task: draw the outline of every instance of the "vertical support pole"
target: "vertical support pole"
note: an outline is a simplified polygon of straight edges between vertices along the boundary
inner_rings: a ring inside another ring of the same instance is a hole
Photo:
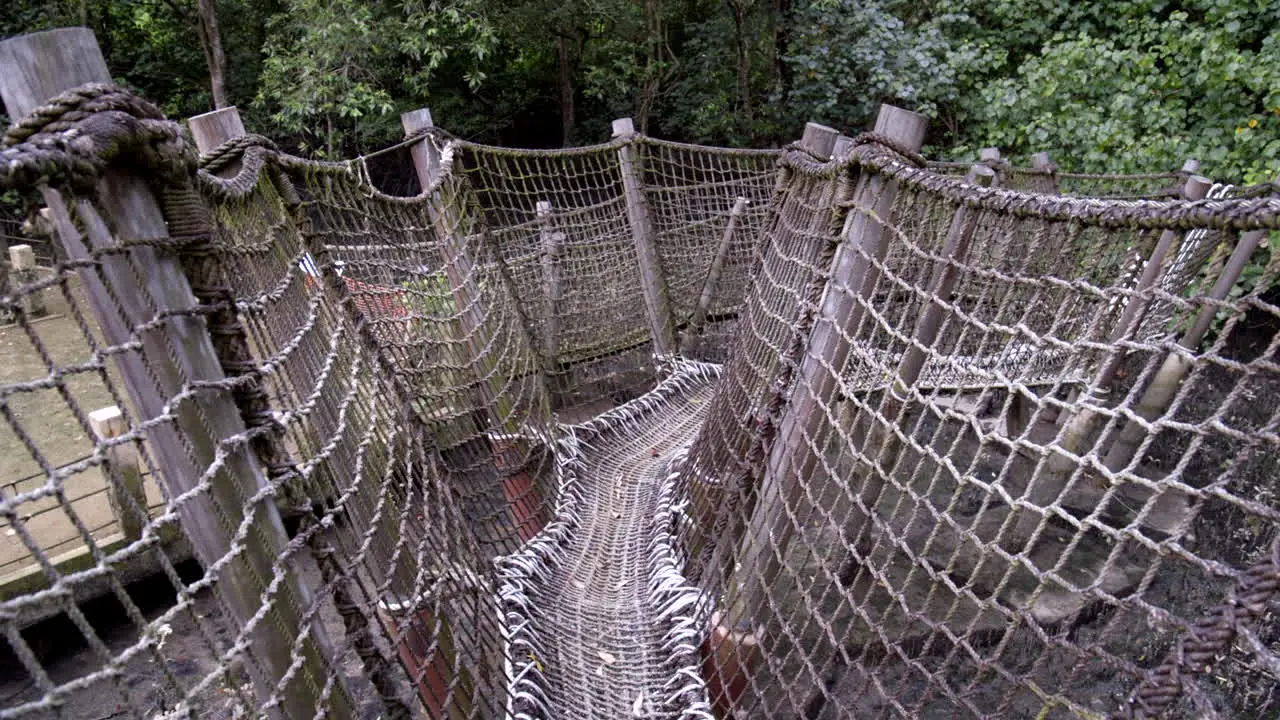
[[[146,497],[140,460],[136,450],[131,444],[119,444],[108,448],[103,469],[108,491],[108,499],[118,523],[121,533],[128,542],[139,540],[148,518]],[[122,412],[118,406],[108,406],[88,413],[88,422],[99,443],[117,438],[127,433],[129,429]]]
[[[757,617],[780,568],[779,559],[785,555],[792,531],[786,509],[795,503],[805,483],[815,475],[822,458],[821,435],[839,392],[839,373],[846,364],[853,346],[847,333],[857,330],[881,274],[876,265],[886,254],[890,243],[882,225],[891,215],[897,184],[878,174],[867,174],[859,181],[852,208],[847,215],[832,264],[832,271],[818,311],[793,392],[779,427],[738,564],[741,570],[758,572],[760,576],[747,582],[743,608],[747,617]],[[883,104],[874,129],[917,153],[922,146],[928,120],[919,114]]]
[[[725,621],[731,631],[713,627],[713,636],[750,638],[756,632],[756,623],[764,619],[769,598],[788,553],[795,506],[801,503],[805,485],[815,476],[822,461],[823,429],[832,416],[840,384],[839,374],[846,364],[853,347],[848,333],[855,332],[864,315],[864,306],[874,294],[880,273],[876,265],[888,252],[889,240],[882,224],[891,216],[897,185],[880,174],[861,172],[851,209],[846,217],[832,263],[831,274],[822,297],[792,391],[767,461],[757,498],[740,545],[735,570],[727,589]],[[927,121],[922,115],[882,104],[874,130],[916,152],[922,147]],[[830,156],[838,133],[809,125],[805,135],[816,141],[831,141],[824,151],[821,145],[809,151],[819,157]],[[731,678],[721,684],[734,685]]]
[[[333,679],[337,685],[324,710],[330,718],[351,718],[357,716],[320,618],[304,619],[316,601],[310,589],[287,564],[276,567],[288,544],[283,525],[269,496],[248,505],[268,484],[246,443],[230,441],[245,434],[245,425],[229,393],[203,393],[170,406],[170,401],[195,382],[212,383],[226,380],[202,318],[184,313],[197,303],[175,254],[144,245],[136,246],[126,255],[94,252],[119,248],[119,239],[164,241],[168,236],[165,217],[144,178],[108,169],[98,183],[96,201],[77,200],[75,208],[83,235],[61,193],[45,187],[42,191],[69,259],[97,261],[99,267],[82,271],[81,278],[106,340],[114,346],[139,341],[140,350],[115,355],[125,384],[142,419],[175,416],[175,422],[153,424],[147,432],[171,498],[190,493],[185,502],[177,508],[184,531],[206,569],[235,550],[238,554],[219,572],[215,587],[228,611],[242,629],[257,615],[272,579],[284,574],[285,581],[272,594],[272,607],[249,635],[248,664],[265,716],[310,717],[317,713],[318,691]],[[88,82],[109,82],[111,78],[92,32],[81,27],[18,36],[0,43],[0,92],[10,117],[23,118],[55,95]],[[247,513],[252,513],[251,532],[240,542],[232,538]],[[207,486],[200,481],[206,469],[222,464]],[[293,667],[295,643],[300,654],[299,667]],[[294,679],[278,691],[276,686],[288,675]],[[156,324],[156,314],[175,313]],[[155,329],[137,332],[152,322]]]
[[[697,305],[682,339],[681,349],[682,355],[690,355],[696,351],[701,341],[701,337],[729,251],[731,249],[737,225],[749,202],[747,198],[738,196],[731,210],[727,223],[716,253],[711,262]]]
[[[188,125],[198,150],[201,154],[210,152],[229,140],[243,136],[247,134],[237,107],[231,106],[188,118]],[[241,163],[237,162],[218,173],[222,177],[233,177],[239,173]]]
[[[940,330],[946,310],[940,303],[948,299],[955,287],[957,271],[953,264],[965,261],[974,226],[969,221],[970,208],[960,204],[956,210],[938,260],[934,264],[929,287],[930,295],[918,321],[911,345],[907,349],[899,363],[896,393],[900,393],[917,382],[926,360],[926,348],[932,347]],[[968,183],[990,188],[995,178],[995,171],[985,165],[972,165],[966,177]]]
[[[37,264],[33,249],[29,244],[20,244],[8,247],[8,251],[11,273],[11,286],[35,283],[38,279]],[[47,308],[44,301],[43,290],[26,293],[22,297],[23,312],[29,317],[34,318],[42,317],[47,314]]]
[[[636,142],[629,142],[617,149],[628,217],[635,244],[646,304],[652,329],[653,351],[656,356],[665,356],[676,352],[675,322],[657,247],[657,239],[644,197],[642,172]],[[631,117],[613,120],[612,130],[614,139],[637,137]]]
[[[392,580],[388,589],[401,600],[411,597],[418,570],[416,560],[411,553],[401,552],[393,566],[391,561],[392,549],[401,533],[395,522],[399,514],[384,506],[381,522],[388,523],[379,539],[371,548],[374,558],[371,569],[376,574],[386,572]],[[283,365],[284,373],[301,403],[320,383],[321,367],[305,359],[309,357],[323,357],[328,350],[316,338],[328,338],[330,331],[328,318],[322,314],[316,318],[312,333],[302,338],[300,348],[293,354],[303,360]],[[188,123],[199,152],[208,153],[228,141],[247,134],[237,108],[233,106],[189,118]],[[309,416],[313,425],[307,439],[312,453],[320,450],[338,431],[339,422],[325,406],[319,405]],[[290,283],[276,303],[275,310],[300,326],[306,322],[306,318],[295,314],[301,309],[304,313],[310,302],[300,283]],[[356,526],[363,527],[372,521],[376,499],[371,502],[367,497],[356,497],[347,506],[354,516],[350,519]],[[292,331],[282,332],[278,325],[269,323],[267,330],[274,335],[276,344],[282,347],[292,341]],[[272,247],[277,260],[287,267],[293,262],[292,255],[284,248]],[[240,163],[236,162],[220,170],[218,176],[229,179],[239,173]],[[321,478],[321,491],[342,492],[333,479]],[[311,348],[311,353],[303,352],[301,348]],[[413,548],[413,541],[406,541],[408,547]]]
[[[1046,191],[1052,194],[1060,194],[1060,189],[1057,174],[1057,167],[1048,152],[1037,152],[1031,156],[1032,168],[1044,173],[1047,179],[1046,184]]]
[[[1193,361],[1178,349],[1168,353],[1162,365],[1134,408],[1137,415],[1147,422],[1152,422],[1170,407],[1183,380],[1192,368]],[[1265,230],[1244,232],[1213,288],[1206,297],[1213,301],[1223,301],[1239,279],[1252,254],[1268,234]],[[1104,465],[1113,472],[1121,470],[1132,462],[1139,446],[1147,434],[1147,430],[1137,420],[1129,420],[1104,458]],[[1179,341],[1180,350],[1194,352],[1198,348],[1219,310],[1214,304],[1206,303],[1200,310],[1192,326]]]
[[[563,369],[559,361],[559,351],[561,340],[561,328],[560,313],[563,297],[563,286],[560,262],[560,250],[567,237],[565,233],[554,230],[552,205],[550,201],[536,201],[536,212],[542,255],[542,267],[547,313],[543,330],[543,350],[553,388],[563,385]]]
[[[467,340],[477,378],[481,402],[493,426],[501,435],[492,437],[497,468],[503,478],[504,494],[515,529],[523,541],[535,536],[547,522],[549,510],[533,477],[520,466],[522,428],[511,400],[503,395],[504,382],[493,354],[498,345],[492,342],[485,325],[486,309],[480,301],[481,294],[474,261],[467,250],[462,215],[447,191],[438,187],[433,194],[438,201],[430,211],[445,259],[445,271]],[[424,139],[412,146],[411,153],[420,183],[425,193],[439,182],[441,169],[439,154],[434,143]],[[434,128],[430,110],[423,108],[402,114],[402,126],[407,134]],[[528,345],[531,352],[537,352],[530,341]],[[540,401],[550,404],[544,396]]]
[[[1002,187],[1005,183],[1005,179],[1001,171],[1004,165],[1000,150],[994,147],[990,147],[980,149],[979,154],[979,159],[981,163],[991,168],[997,173],[992,187]]]
[[[402,503],[415,501],[413,489],[407,486],[399,504],[391,497],[384,498],[379,515],[378,483],[364,483],[345,506],[352,527],[365,528],[374,523],[376,514],[379,532],[370,543],[370,560],[365,566],[374,578],[376,588],[389,591],[379,599],[378,612],[385,615],[388,608],[411,606],[420,568],[416,555],[417,537],[405,537],[400,522]],[[299,360],[283,364],[284,375],[293,388],[296,402],[303,402],[321,383],[322,367],[312,359],[324,357],[327,351],[326,341],[330,334],[330,318],[322,312],[315,316],[313,330],[301,338],[292,355]],[[246,131],[237,108],[229,107],[189,118],[188,123],[199,152],[206,153],[235,138],[245,135]],[[296,324],[285,329],[276,323],[266,323],[266,330],[279,348],[293,342],[292,327],[304,326],[310,301],[301,283],[289,283],[272,308],[277,317]],[[311,426],[303,428],[308,453],[317,453],[339,433],[340,422],[328,406],[319,403],[309,415]],[[351,590],[350,569],[341,566],[342,562],[321,548],[315,554],[339,608],[356,602]],[[317,466],[313,479],[321,494],[345,492],[328,466]],[[293,255],[286,247],[272,246],[276,261],[288,270],[293,261]],[[376,676],[384,670],[375,663],[365,663],[376,687],[393,681]],[[416,632],[406,631],[400,643],[400,656],[404,656],[408,644],[421,639]],[[235,177],[242,165],[237,160],[216,173],[223,178]],[[355,635],[361,632],[358,622],[348,628],[349,637],[358,644]],[[382,452],[392,463],[393,448],[385,447]],[[399,630],[401,626],[392,619],[384,623]],[[314,292],[326,292],[322,284]],[[326,498],[312,498],[313,504]]]
[[[807,122],[803,131],[800,145],[808,152],[816,157],[826,160],[833,158],[841,136],[837,130],[818,123]],[[851,144],[851,139],[845,144]]]

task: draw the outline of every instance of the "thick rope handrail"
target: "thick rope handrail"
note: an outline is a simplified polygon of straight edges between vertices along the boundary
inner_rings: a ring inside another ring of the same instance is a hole
[[[870,167],[912,188],[943,197],[953,203],[1022,218],[1037,218],[1056,221],[1079,221],[1107,228],[1165,229],[1186,230],[1201,228],[1224,230],[1280,229],[1280,200],[1268,198],[1187,201],[1181,200],[1122,200],[1045,195],[972,185],[957,177],[940,175],[902,164],[896,154],[877,149],[877,145],[865,145],[853,153],[850,163]],[[796,155],[788,154],[787,161],[794,161]],[[806,165],[802,159],[797,165]]]
[[[195,163],[195,149],[177,123],[166,120],[158,108],[124,88],[104,83],[91,83],[64,92],[34,110],[6,133],[0,153],[0,190],[27,189],[42,184],[67,187],[82,192],[91,191],[102,171],[118,159],[126,158],[170,178],[185,175]]]
[[[200,155],[198,163],[200,169],[210,173],[216,173],[231,166],[235,162],[241,159],[247,150],[252,147],[261,148],[278,153],[279,149],[275,142],[264,136],[256,134],[245,134],[227,140],[213,149]]]

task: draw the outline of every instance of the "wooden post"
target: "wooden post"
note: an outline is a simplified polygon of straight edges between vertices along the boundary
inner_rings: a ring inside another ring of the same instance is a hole
[[[805,483],[814,477],[822,461],[822,429],[833,415],[840,384],[839,374],[847,363],[852,347],[848,334],[856,332],[864,314],[862,304],[870,301],[881,273],[875,264],[885,258],[890,242],[881,223],[891,216],[897,184],[878,174],[863,171],[832,262],[831,278],[827,283],[790,400],[785,409],[740,551],[726,600],[729,619],[739,624],[759,618],[776,580],[793,531],[791,511],[799,501]],[[917,152],[923,143],[927,121],[922,115],[883,104],[874,130]]]
[[[198,150],[202,154],[210,152],[229,140],[246,135],[246,130],[236,105],[224,108],[188,118],[188,125]],[[217,174],[221,177],[228,178],[238,175],[241,165],[236,161]]]
[[[816,157],[826,160],[831,159],[834,155],[840,136],[838,131],[827,126],[812,122],[808,122],[804,129],[800,143],[808,152]]]
[[[374,560],[369,565],[379,588],[390,578],[389,591],[401,601],[412,596],[418,573],[418,565],[413,554],[414,540],[401,537],[398,509],[385,504],[380,519],[383,531],[369,549]],[[294,356],[299,361],[283,365],[284,374],[294,389],[296,402],[302,403],[321,382],[322,367],[312,360],[326,356],[330,333],[329,318],[321,313],[316,316],[314,329],[302,338]],[[233,139],[247,134],[237,108],[229,107],[189,118],[188,123],[199,152],[206,153]],[[308,416],[312,424],[307,434],[308,452],[317,452],[339,432],[340,419],[322,402]],[[301,283],[289,283],[274,306],[278,315],[299,326],[306,322],[305,314],[310,302]],[[368,527],[373,521],[378,500],[365,494],[378,488],[375,483],[346,505],[353,527]],[[293,329],[281,327],[278,323],[265,323],[266,328],[278,348],[293,342]],[[335,479],[324,474],[328,466],[320,466],[317,471],[322,492],[331,491],[335,497],[343,491]],[[272,246],[275,259],[287,269],[293,263],[293,254],[284,247]],[[229,178],[239,174],[240,163],[236,162],[218,171],[218,177]],[[409,550],[400,552],[393,563],[394,549],[398,544]],[[411,491],[406,487],[404,502],[410,501]],[[317,287],[316,292],[323,292],[323,287]]]
[[[993,147],[989,147],[980,149],[979,154],[981,163],[996,171],[996,175],[992,185],[994,187],[1001,187],[1006,183],[1002,171],[1004,164],[1002,159],[1000,149]]]
[[[675,322],[657,247],[657,239],[644,197],[642,171],[635,142],[630,142],[617,149],[628,217],[634,240],[647,310],[651,325],[654,356],[665,356],[676,352]],[[613,138],[634,138],[636,134],[631,117],[612,121]]]
[[[1031,160],[1033,169],[1043,172],[1047,178],[1046,189],[1053,194],[1058,194],[1060,191],[1057,173],[1057,167],[1047,152],[1038,152],[1032,155]]]
[[[1134,408],[1135,413],[1148,422],[1152,422],[1167,410],[1175,398],[1182,381],[1191,369],[1193,362],[1187,355],[1175,350],[1168,353],[1162,365]],[[1215,285],[1206,298],[1215,301],[1225,300],[1231,289],[1239,279],[1253,252],[1267,236],[1267,230],[1244,232]],[[1129,420],[1104,458],[1104,465],[1113,472],[1119,471],[1131,463],[1148,431],[1137,420]],[[1195,352],[1220,309],[1213,304],[1205,304],[1200,310],[1193,325],[1177,343],[1186,351]]]
[[[563,298],[563,287],[559,255],[561,246],[566,241],[566,233],[554,230],[551,201],[536,201],[536,208],[540,242],[542,250],[542,264],[544,287],[547,305],[547,311],[543,332],[543,342],[544,354],[554,384],[561,384],[555,380],[560,377],[562,370],[559,361],[559,351],[561,339],[561,327],[559,314]]]
[[[35,283],[38,279],[37,263],[32,247],[28,244],[11,245],[8,250],[11,272],[10,286],[15,287],[21,285]],[[47,308],[44,301],[43,290],[35,290],[25,293],[22,297],[23,312],[30,318],[42,317],[47,314]]]
[[[480,301],[481,293],[475,273],[475,264],[466,246],[465,229],[461,227],[462,219],[456,208],[445,206],[451,200],[437,187],[432,194],[437,200],[429,211],[432,223],[441,244],[444,267],[462,330],[465,334],[478,383],[480,402],[488,411],[495,426],[509,433],[517,433],[520,427],[513,417],[510,401],[500,396],[501,380],[494,377],[494,365],[489,355],[493,346],[486,337],[485,310]],[[410,151],[423,193],[438,184],[441,168],[439,153],[434,143],[424,139],[412,146]],[[401,114],[402,126],[407,135],[435,127],[429,109],[423,108]]]
[[[247,508],[246,501],[266,488],[266,480],[246,444],[223,446],[229,438],[245,434],[245,426],[229,393],[204,393],[170,406],[169,402],[192,383],[226,380],[200,315],[183,314],[197,303],[174,254],[138,244],[127,253],[92,254],[121,246],[117,236],[139,241],[167,239],[166,220],[144,178],[109,169],[99,180],[96,201],[76,200],[73,212],[58,190],[41,189],[68,259],[101,263],[80,275],[107,343],[118,346],[137,341],[141,349],[114,355],[141,420],[172,416],[176,421],[152,424],[146,432],[171,498],[191,493],[177,509],[184,531],[206,568],[238,551],[238,555],[219,572],[215,587],[228,611],[242,629],[257,614],[269,581],[283,573],[287,578],[274,593],[272,607],[251,632],[246,664],[265,708],[276,695],[275,684],[289,672],[298,675],[282,689],[270,717],[311,717],[316,713],[317,691],[332,678],[337,684],[325,710],[330,717],[351,718],[357,716],[319,616],[306,623],[303,615],[317,602],[310,588],[285,564],[276,568],[287,544],[283,524],[269,497]],[[18,36],[0,43],[0,92],[10,117],[23,118],[56,94],[89,82],[108,82],[112,80],[92,32],[81,27]],[[247,512],[254,513],[253,531],[233,549],[233,534]],[[201,479],[225,451],[220,468],[205,485]],[[175,313],[145,332],[137,329],[155,321],[157,313]],[[301,666],[291,669],[295,642],[301,655]]]
[[[514,460],[523,456],[521,441],[524,429],[515,414],[513,402],[502,394],[504,383],[493,355],[496,344],[490,341],[485,323],[486,309],[480,301],[481,295],[474,262],[467,249],[462,217],[452,198],[439,187],[433,194],[437,201],[429,212],[440,241],[445,263],[444,268],[471,354],[471,363],[479,380],[478,389],[484,410],[499,433],[491,436],[497,470],[503,478],[504,492],[512,522],[518,536],[524,541],[532,537],[546,524],[550,512],[534,479]],[[412,145],[411,153],[423,192],[437,185],[442,168],[435,143],[425,140]],[[403,130],[408,134],[435,127],[429,109],[424,108],[401,114]],[[526,336],[527,348],[536,354],[533,344]],[[539,400],[550,407],[549,399],[544,397]],[[526,331],[521,323],[518,331]]]
[[[731,210],[726,226],[716,253],[710,265],[697,305],[682,339],[681,351],[683,355],[691,355],[697,348],[700,343],[702,334],[729,251],[731,249],[737,225],[749,202],[747,198],[738,196]]]
[[[107,484],[109,501],[123,536],[129,541],[136,541],[142,537],[143,528],[148,520],[148,506],[144,485],[141,465],[136,448],[129,444],[117,444],[107,449],[103,470]],[[109,406],[90,412],[88,416],[89,424],[99,443],[117,438],[127,433],[129,429],[119,406]]]
[[[854,147],[853,139],[840,133],[837,138],[833,147],[832,154],[832,158],[838,162],[842,162],[848,159]]]
[[[912,344],[908,347],[899,364],[895,392],[900,393],[915,384],[918,379],[926,360],[926,348],[932,347],[935,341],[946,311],[940,303],[947,301],[954,289],[957,271],[951,262],[964,262],[973,231],[973,225],[969,220],[969,208],[961,204],[956,210],[938,260],[934,264],[929,287],[930,295],[917,323]],[[995,179],[995,171],[985,165],[972,165],[966,177],[967,182],[989,188]]]

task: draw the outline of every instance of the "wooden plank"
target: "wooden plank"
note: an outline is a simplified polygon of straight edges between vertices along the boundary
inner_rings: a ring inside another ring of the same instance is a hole
[[[644,197],[642,173],[636,143],[627,143],[617,150],[629,222],[637,255],[643,292],[652,332],[654,356],[666,356],[676,351],[675,323],[664,274],[661,265],[656,236]],[[637,136],[632,118],[622,118],[612,121],[613,138],[632,138]]]
[[[81,271],[81,278],[107,342],[117,345],[140,340],[141,350],[114,355],[141,419],[173,416],[174,422],[156,423],[148,429],[149,446],[158,460],[170,498],[192,492],[177,510],[188,538],[206,568],[232,551],[232,534],[243,516],[246,500],[266,486],[266,478],[242,442],[228,452],[220,448],[225,440],[245,433],[243,422],[228,393],[202,393],[170,407],[169,402],[192,382],[217,382],[225,379],[201,317],[177,313],[136,335],[134,329],[155,321],[157,313],[182,312],[197,304],[175,255],[139,244],[126,255],[115,253],[97,256],[98,268]],[[258,623],[251,635],[252,662],[246,663],[264,707],[275,695],[275,682],[291,669],[294,639],[303,628],[302,613],[314,603],[313,593],[289,567],[275,568],[288,539],[273,503],[267,500],[252,507],[256,519],[235,560],[220,572],[216,588],[225,606],[241,627],[257,614],[268,580],[283,571],[287,577],[275,597],[270,621]],[[111,78],[91,30],[72,28],[16,37],[0,43],[0,92],[10,117],[22,118],[54,95],[89,82],[109,82]],[[69,259],[90,260],[94,251],[119,247],[119,238],[163,241],[168,237],[165,219],[145,179],[110,169],[99,181],[96,203],[78,199],[74,208],[83,236],[60,192],[41,189]],[[310,717],[315,711],[316,698],[311,689],[324,686],[331,664],[324,658],[332,650],[318,616],[305,627],[310,636],[300,643],[304,659],[300,677],[281,691],[281,703],[270,716]],[[330,696],[328,711],[334,717],[354,717],[343,674],[338,672],[339,691]],[[201,487],[204,471],[222,462],[208,488]]]
[[[173,564],[191,559],[193,555],[185,536],[176,524],[161,526],[157,534],[159,545],[156,551],[130,554],[122,561],[112,564],[111,569],[119,583],[129,583],[163,571],[154,553],[162,551]],[[0,577],[0,602],[15,600],[49,588],[53,586],[44,567],[33,564]],[[64,577],[94,569],[98,560],[88,547],[81,546],[50,557],[50,564],[59,576]],[[63,609],[60,604],[46,603],[27,605],[20,603],[14,621],[19,627],[25,627],[61,613]],[[78,604],[112,592],[105,577],[98,580],[81,580],[63,583]],[[98,549],[105,557],[127,548],[133,542],[119,533],[112,533],[98,540]]]

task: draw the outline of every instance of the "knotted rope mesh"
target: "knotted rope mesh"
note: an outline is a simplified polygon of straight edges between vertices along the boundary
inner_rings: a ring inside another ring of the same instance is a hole
[[[44,191],[68,259],[0,293],[16,324],[1,330],[7,362],[0,388],[6,478],[0,510],[12,541],[0,611],[12,668],[0,717],[86,716],[108,695],[120,716],[203,715],[510,717],[1264,717],[1278,708],[1276,425],[1278,311],[1269,290],[1280,267],[1265,238],[1280,216],[1269,191],[1216,188],[1205,202],[1068,195],[1158,196],[1181,175],[1111,178],[1011,172],[995,190],[969,185],[869,137],[834,162],[801,149],[739,152],[632,137],[563,152],[498,149],[423,131],[407,146],[435,158],[432,181],[397,197],[371,181],[373,159],[328,164],[292,157],[252,135],[205,156],[203,172],[176,127],[126,93],[88,88],[36,116],[4,152],[0,187]],[[169,233],[157,233],[121,212],[119,192],[145,192],[139,177],[159,188]],[[32,623],[58,613],[87,650],[70,658],[43,644]],[[124,613],[125,628],[113,634],[77,602],[104,591]],[[131,580],[157,568],[177,603],[154,609]],[[117,429],[97,436],[88,409],[119,407]],[[37,321],[25,300],[52,294],[56,317]],[[1248,285],[1230,279],[1249,260]]]

